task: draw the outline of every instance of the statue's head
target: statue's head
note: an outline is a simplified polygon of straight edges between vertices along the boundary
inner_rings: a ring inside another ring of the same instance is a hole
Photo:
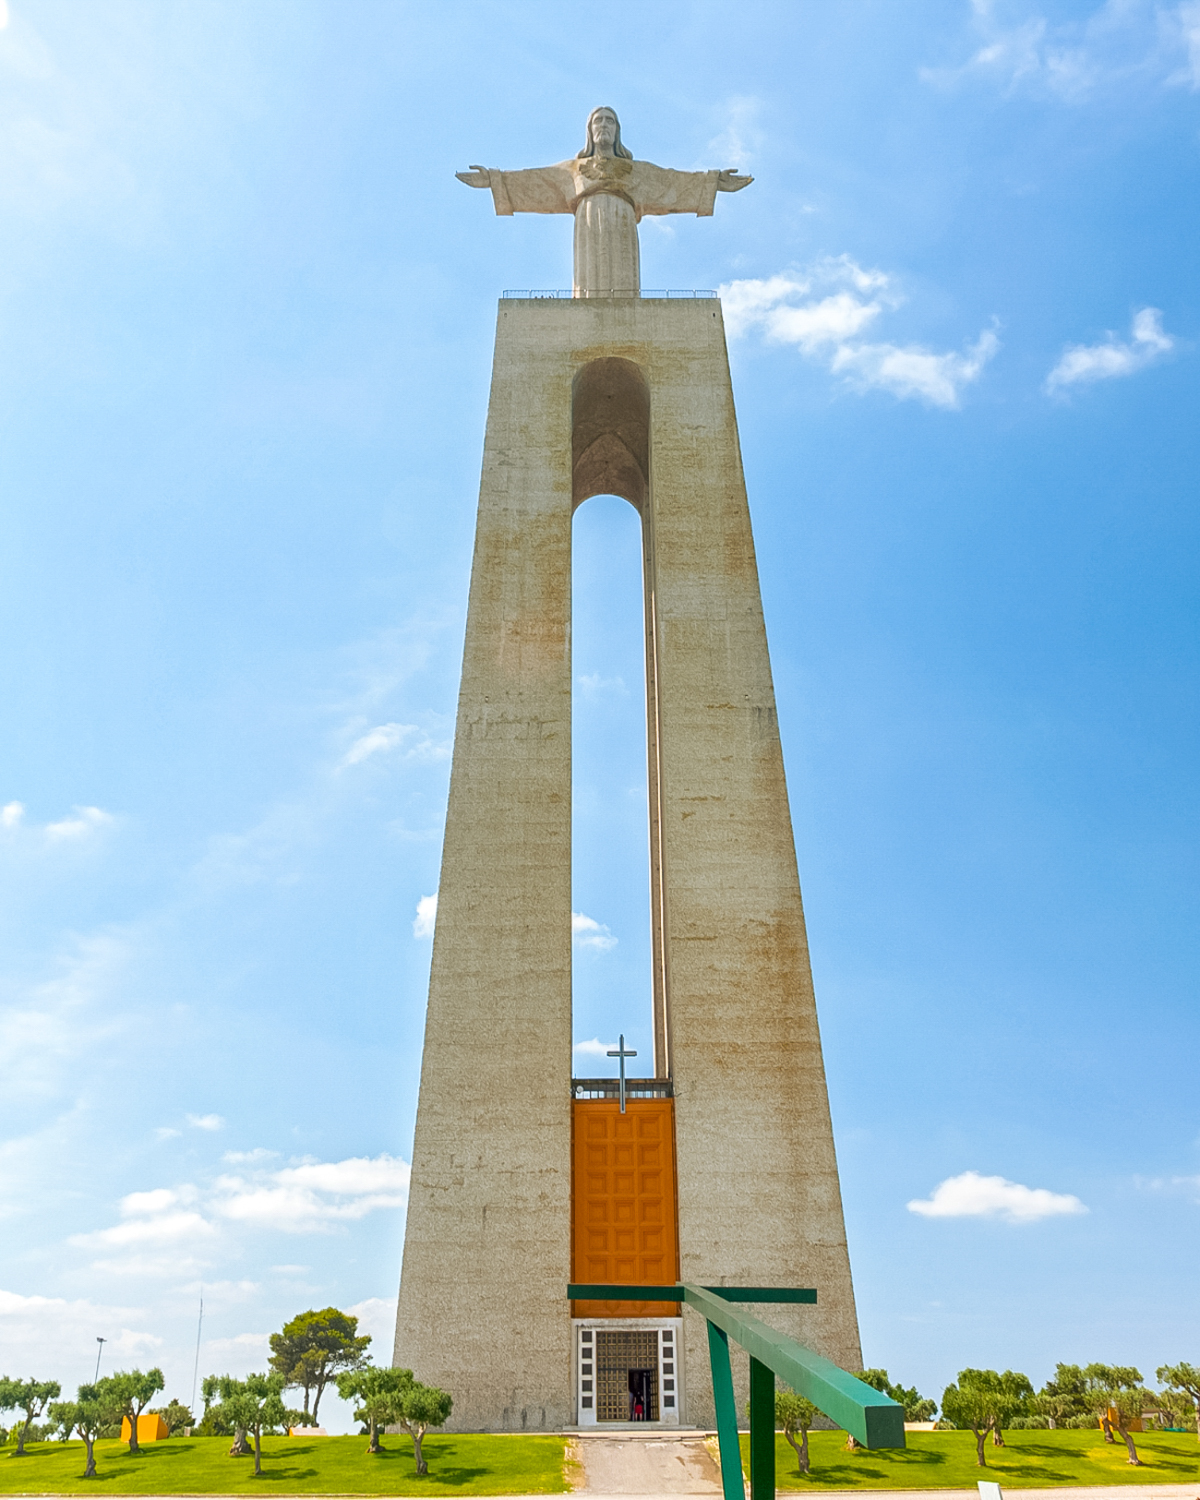
[[[603,106],[593,110],[588,119],[585,147],[577,154],[580,159],[600,155],[632,159],[632,152],[622,145],[619,120],[615,111],[611,107]]]

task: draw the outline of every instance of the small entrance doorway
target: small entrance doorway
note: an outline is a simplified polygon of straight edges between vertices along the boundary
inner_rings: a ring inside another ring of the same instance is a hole
[[[676,1320],[623,1321],[615,1327],[600,1320],[577,1323],[578,1334],[579,1424],[645,1422],[678,1425],[680,1416],[677,1342],[680,1330]]]
[[[658,1392],[659,1334],[657,1329],[597,1329],[596,1335],[597,1421],[602,1422],[643,1420],[658,1421]]]

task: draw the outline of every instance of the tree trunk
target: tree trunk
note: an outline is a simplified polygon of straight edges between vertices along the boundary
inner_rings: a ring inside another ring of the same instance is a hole
[[[94,1478],[96,1473],[96,1468],[94,1454],[94,1437],[85,1433],[84,1438],[86,1448],[87,1460],[84,1478]]]
[[[413,1437],[417,1475],[425,1475],[428,1471],[428,1467],[422,1452],[422,1443],[425,1427],[415,1423],[411,1429]]]
[[[379,1442],[378,1429],[378,1424],[376,1419],[373,1415],[370,1419],[370,1440],[367,1452],[370,1454],[379,1454],[382,1450]]]
[[[19,1432],[17,1445],[14,1456],[25,1456],[25,1443],[27,1434],[32,1422],[32,1416],[28,1415],[25,1420],[21,1425]]]
[[[1141,1467],[1143,1462],[1138,1455],[1131,1434],[1125,1426],[1123,1418],[1119,1418],[1118,1429],[1126,1444],[1128,1456],[1127,1460],[1128,1464]]]
[[[1108,1443],[1114,1443],[1115,1439],[1113,1435],[1111,1423],[1106,1412],[1100,1419],[1104,1434],[1104,1441]]]
[[[994,1422],[992,1428],[992,1432],[993,1446],[1002,1447],[1006,1446],[1005,1442],[999,1422]]]
[[[322,1381],[316,1385],[312,1413],[312,1425],[315,1426],[319,1425],[318,1418],[318,1413],[319,1403],[325,1387],[325,1382]]]
[[[256,1425],[254,1429],[254,1438],[255,1476],[260,1477],[262,1473],[261,1464],[261,1426]]]
[[[977,1447],[977,1466],[986,1467],[985,1443],[990,1428],[986,1426],[981,1428],[973,1428],[976,1437]]]
[[[138,1439],[137,1428],[138,1424],[137,1415],[131,1407],[128,1417],[130,1425],[129,1452],[131,1456],[140,1456],[140,1449],[138,1443]]]
[[[234,1441],[229,1451],[229,1456],[247,1456],[252,1451],[247,1439],[247,1428],[235,1425]]]
[[[799,1473],[808,1474],[810,1467],[808,1448],[808,1428],[802,1429],[802,1441],[797,1445],[794,1434],[791,1430],[785,1428],[785,1436],[797,1455]]]

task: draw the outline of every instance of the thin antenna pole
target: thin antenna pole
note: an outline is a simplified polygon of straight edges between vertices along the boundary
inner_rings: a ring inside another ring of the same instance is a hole
[[[94,1382],[98,1380],[99,1368],[103,1345],[108,1339],[98,1336],[97,1337],[98,1350],[97,1355],[96,1370],[94,1378]]]
[[[203,1321],[203,1298],[201,1289],[199,1309],[199,1314],[193,1380],[193,1385],[190,1409],[194,1417],[200,1348],[201,1342],[201,1332]]]

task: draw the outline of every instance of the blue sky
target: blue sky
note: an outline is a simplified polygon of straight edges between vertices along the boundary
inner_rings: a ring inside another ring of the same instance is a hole
[[[441,832],[497,294],[569,282],[571,225],[564,219],[497,218],[454,170],[548,164],[578,150],[588,109],[611,102],[636,156],[683,168],[740,166],[757,180],[708,219],[648,222],[641,237],[646,286],[723,288],[866,1355],[935,1396],[964,1364],[1020,1368],[1040,1383],[1060,1358],[1155,1365],[1200,1356],[1193,1267],[1200,1203],[1200,1110],[1196,1102],[1197,695],[1196,544],[1200,3],[969,1],[606,5],[595,15],[543,4],[9,2],[0,34],[0,628],[4,689],[0,814],[0,1365],[74,1385],[95,1367],[162,1363],[171,1395],[190,1397],[200,1288],[207,1305],[199,1372],[262,1368],[268,1332],[308,1305],[356,1308],[384,1354],[398,1270]],[[577,528],[576,1037],[649,1049],[636,526],[628,506],[593,500]]]

